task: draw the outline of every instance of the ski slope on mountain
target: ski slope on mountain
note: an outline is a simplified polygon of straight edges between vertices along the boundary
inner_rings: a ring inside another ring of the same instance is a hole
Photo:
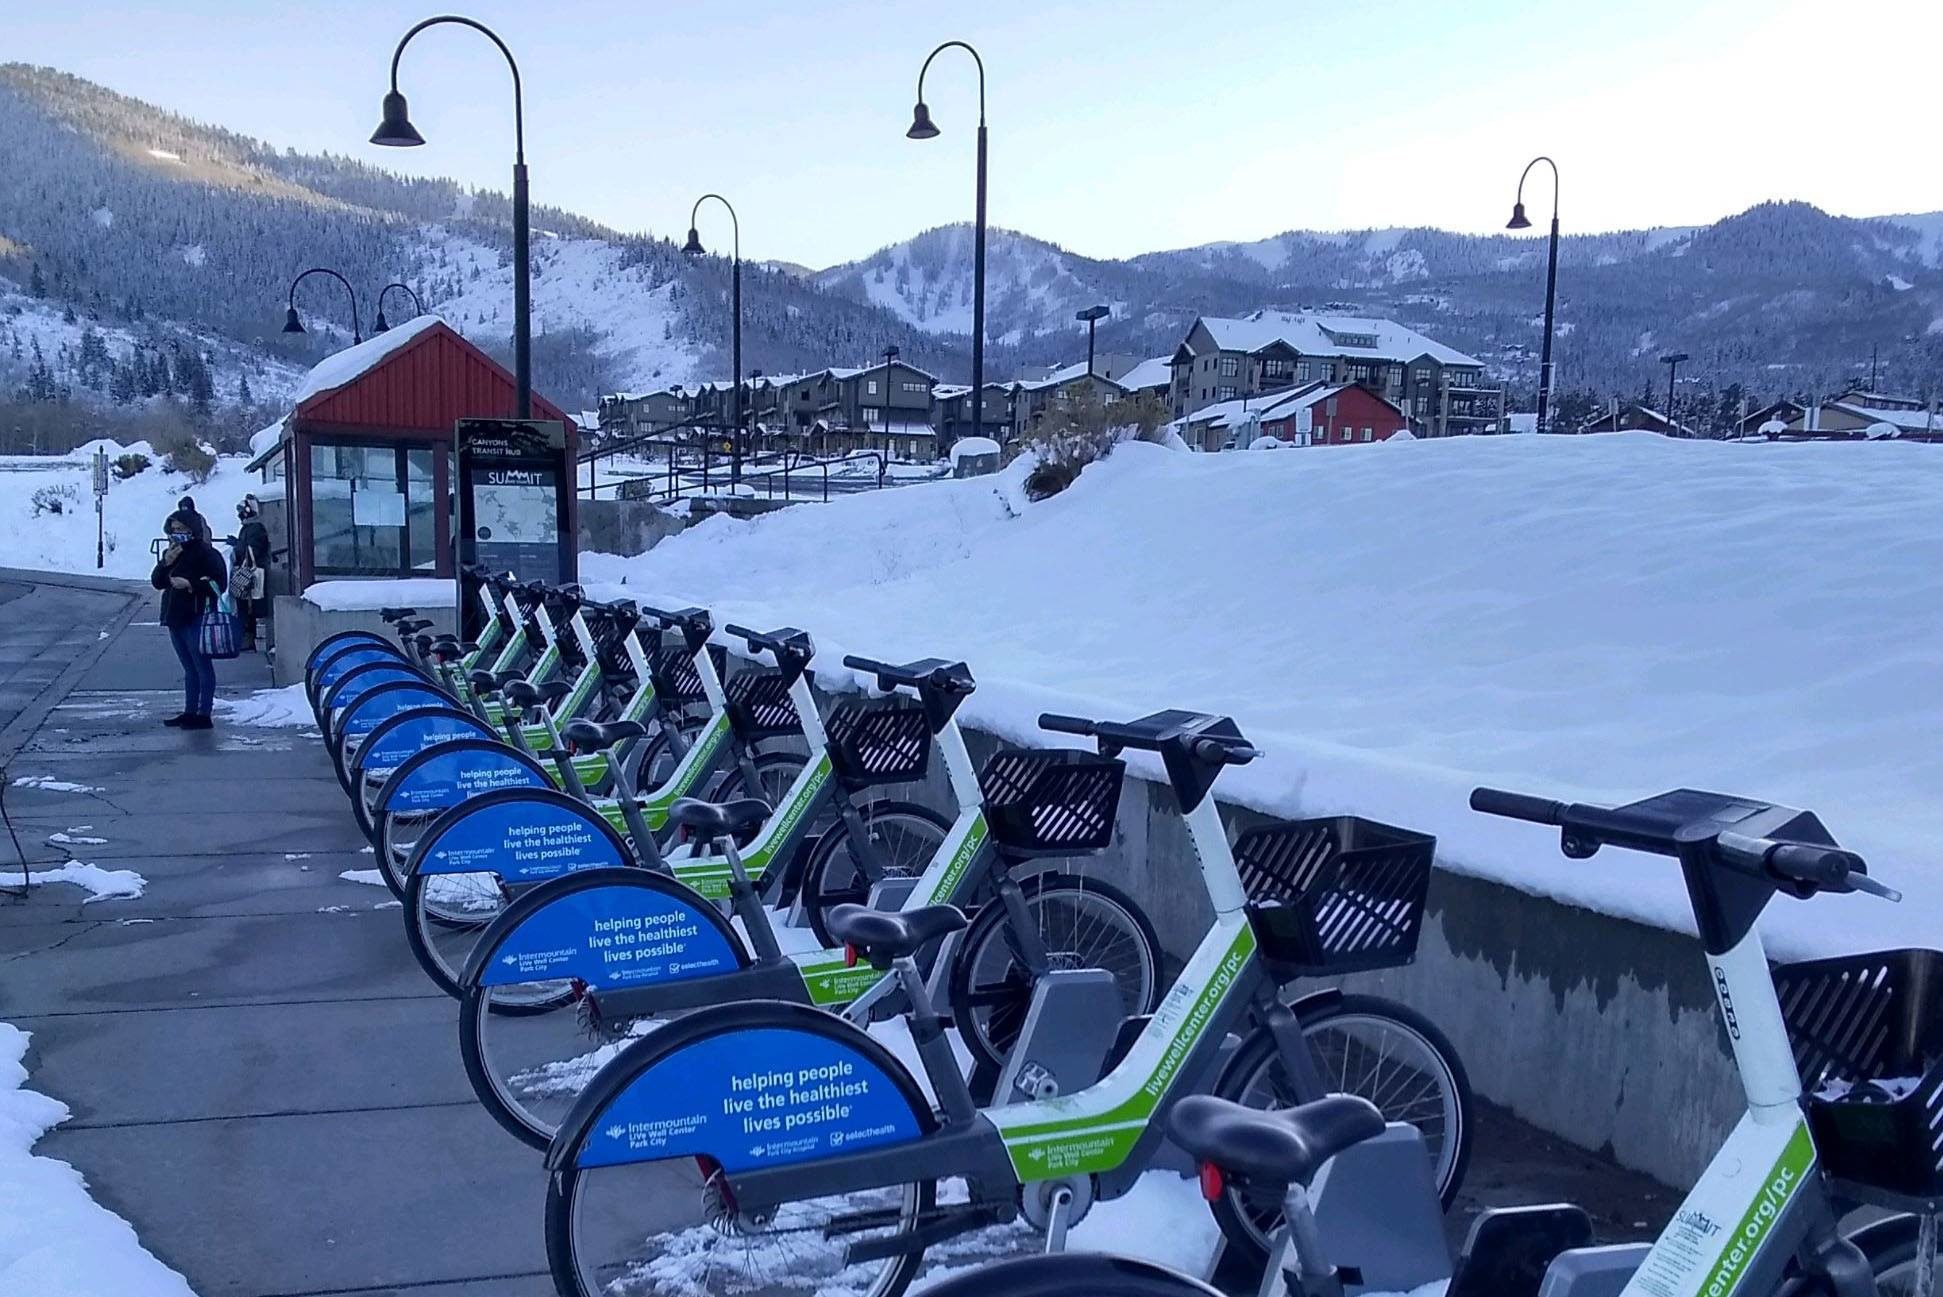
[[[1933,941],[1943,896],[1943,567],[1935,562],[1936,519],[1943,516],[1943,453],[1916,444],[1722,444],[1622,434],[1582,438],[1471,438],[1203,456],[1127,444],[1052,501],[1024,504],[1016,464],[1003,477],[912,487],[736,522],[718,516],[634,559],[587,555],[582,575],[615,593],[708,605],[722,622],[802,626],[817,636],[819,676],[840,681],[840,654],[964,657],[981,682],[964,715],[1011,738],[1040,740],[1032,719],[1042,709],[1125,717],[1168,706],[1231,713],[1269,758],[1222,778],[1223,795],[1281,814],[1354,811],[1437,833],[1443,866],[1677,930],[1692,927],[1675,868],[1618,850],[1568,863],[1547,831],[1474,815],[1464,801],[1477,782],[1580,800],[1621,801],[1685,784],[1808,806],[1909,898],[1899,907],[1856,896],[1773,906],[1766,921],[1778,954],[1799,955]]]

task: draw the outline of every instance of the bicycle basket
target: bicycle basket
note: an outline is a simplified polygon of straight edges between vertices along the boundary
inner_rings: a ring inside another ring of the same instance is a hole
[[[921,703],[901,696],[878,699],[856,699],[843,701],[833,710],[827,725],[833,767],[837,775],[851,786],[895,784],[923,779],[928,769],[932,747],[930,728]]]
[[[979,773],[985,816],[996,845],[1014,855],[1065,855],[1102,850],[1110,844],[1125,770],[1123,761],[1069,749],[1002,751],[989,759]]]
[[[683,646],[657,648],[650,654],[650,672],[657,696],[664,705],[673,706],[702,700],[705,696],[700,677],[694,665],[692,656]]]
[[[1434,837],[1352,816],[1269,823],[1241,833],[1233,849],[1263,958],[1285,976],[1320,975],[1401,966],[1415,959],[1435,845]]]
[[[727,714],[736,733],[747,742],[799,732],[800,723],[796,707],[789,695],[789,684],[779,668],[752,667],[730,676],[724,683]]]
[[[1807,1116],[1825,1170],[1833,1176],[1889,1194],[1927,1201],[1943,1196],[1943,998],[1943,952],[1906,949],[1795,964],[1775,969],[1776,988],[1805,1091]]]

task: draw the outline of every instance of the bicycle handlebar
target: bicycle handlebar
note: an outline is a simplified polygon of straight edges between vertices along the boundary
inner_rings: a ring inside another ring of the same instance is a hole
[[[930,689],[945,693],[969,694],[976,687],[964,662],[945,663],[937,659],[925,659],[909,664],[895,665],[856,655],[844,655],[843,666],[877,676],[880,686],[901,685],[916,689]]]
[[[1487,787],[1479,787],[1472,791],[1469,801],[1470,808],[1482,813],[1540,824],[1556,826],[1562,823],[1565,803]]]
[[[1097,728],[1094,722],[1080,718],[1066,715],[1050,713],[1042,713],[1038,719],[1039,727],[1050,732],[1065,733],[1090,738],[1096,734]]]
[[[745,641],[751,649],[766,650],[779,656],[793,656],[806,659],[813,654],[813,647],[807,633],[793,627],[786,627],[770,633],[758,632],[736,624],[726,624],[723,628],[725,633]]]

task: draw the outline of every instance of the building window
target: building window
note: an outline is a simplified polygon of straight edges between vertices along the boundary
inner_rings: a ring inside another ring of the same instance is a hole
[[[436,496],[433,487],[434,451],[393,446],[313,442],[311,446],[311,523],[314,571],[318,574],[394,577],[435,571],[437,562]]]
[[[1233,377],[1238,375],[1239,369],[1239,362],[1237,357],[1229,356],[1222,356],[1219,361],[1219,374],[1224,377]]]
[[[866,394],[874,396],[878,394],[878,380],[871,379],[866,381]]]
[[[1229,385],[1222,385],[1215,389],[1216,401],[1226,401],[1236,399],[1238,394],[1235,386]]]
[[[1415,398],[1415,413],[1420,417],[1427,416],[1428,412],[1429,402],[1427,395],[1420,393]]]
[[[923,383],[906,381],[902,385],[902,390],[907,393],[920,394],[926,392],[927,388]]]
[[[1262,373],[1264,381],[1286,381],[1291,377],[1293,366],[1291,361],[1284,359],[1270,359],[1263,362]]]
[[[1306,383],[1314,380],[1314,367],[1307,359],[1298,363],[1296,367],[1296,376],[1298,381]]]
[[[1362,431],[1362,440],[1365,442],[1371,442],[1373,439],[1373,429],[1369,427],[1364,427]]]
[[[881,411],[878,407],[863,407],[861,411],[862,420],[866,426],[876,421],[880,417]]]

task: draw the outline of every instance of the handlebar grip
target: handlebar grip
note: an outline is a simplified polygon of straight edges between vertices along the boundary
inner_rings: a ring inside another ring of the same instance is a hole
[[[886,664],[856,655],[845,655],[842,660],[843,666],[856,670],[880,675],[888,673],[890,669]],[[736,628],[730,627],[731,632]]]
[[[726,624],[721,628],[726,634],[743,640],[753,647],[768,643],[771,639],[767,635],[736,624]]]
[[[1040,728],[1048,731],[1089,737],[1095,735],[1097,727],[1094,722],[1081,718],[1051,713],[1042,713],[1037,720]]]
[[[949,668],[941,667],[934,669],[926,678],[926,682],[934,689],[963,694],[969,694],[975,686],[971,681],[953,674]]]
[[[1775,873],[1790,879],[1829,888],[1844,888],[1848,883],[1852,872],[1867,872],[1860,856],[1844,849],[1808,844],[1782,843],[1767,854],[1767,866]]]
[[[1468,802],[1472,809],[1482,813],[1548,825],[1560,825],[1563,821],[1566,804],[1553,800],[1485,787],[1474,788]]]

